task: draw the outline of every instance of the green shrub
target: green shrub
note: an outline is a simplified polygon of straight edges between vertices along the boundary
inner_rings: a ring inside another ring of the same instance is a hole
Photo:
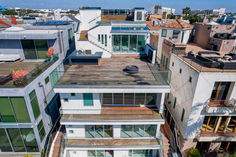
[[[192,148],[188,151],[187,155],[188,153],[188,157],[200,157],[200,153],[198,149],[194,148]]]
[[[235,151],[232,155],[232,157],[236,157],[236,153]]]

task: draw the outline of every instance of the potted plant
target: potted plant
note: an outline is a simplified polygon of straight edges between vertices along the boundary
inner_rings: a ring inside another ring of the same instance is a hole
[[[55,54],[55,48],[51,46],[48,50],[47,54],[47,58],[50,60]]]
[[[200,157],[200,153],[198,149],[194,148],[193,148],[189,149],[189,151],[187,153],[188,157]]]
[[[29,73],[22,68],[16,68],[11,70],[13,71],[12,72],[13,84],[17,86],[21,86],[26,84],[27,82],[27,74]]]

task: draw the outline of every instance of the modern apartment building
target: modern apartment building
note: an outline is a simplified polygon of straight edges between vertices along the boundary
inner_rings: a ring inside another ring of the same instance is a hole
[[[197,9],[199,10],[192,10],[191,13],[194,14],[199,14],[208,15],[212,15],[221,16],[225,14],[226,8],[218,8],[220,9],[215,9],[201,10]]]
[[[139,8],[134,10],[133,21],[125,21],[115,22],[112,20],[106,23],[101,21],[101,10],[96,8],[88,8],[79,12],[80,16],[81,26],[83,29],[87,28],[86,36],[80,32],[77,45],[78,52],[71,54],[68,58],[69,65],[64,66],[65,71],[58,71],[64,75],[58,82],[54,88],[54,92],[59,93],[61,100],[61,104],[60,112],[62,116],[60,122],[62,126],[65,126],[65,131],[63,135],[59,133],[58,134],[51,150],[53,156],[60,156],[73,157],[77,156],[88,157],[94,157],[98,156],[105,157],[128,157],[141,156],[150,157],[163,156],[162,148],[163,148],[160,132],[160,125],[165,123],[162,116],[165,94],[171,90],[168,81],[170,77],[169,71],[160,69],[157,65],[153,64],[154,55],[156,50],[149,44],[149,31],[146,27],[143,15],[145,11]],[[93,18],[100,19],[96,26],[89,28],[85,27]],[[57,139],[61,139],[62,143],[58,149],[58,146]],[[86,21],[82,20],[84,15],[89,15]],[[119,18],[120,14],[115,17],[111,18]],[[59,154],[54,154],[59,149]]]
[[[171,92],[165,97],[165,118],[174,134],[176,145],[185,157],[187,151],[191,148],[195,148],[199,149],[201,153],[211,153],[236,152],[235,148],[236,122],[235,120],[236,116],[235,111],[236,100],[235,102],[236,90],[235,83],[236,79],[235,64],[236,66],[235,54],[231,53],[227,54],[206,50],[195,44],[183,44],[166,39],[165,38],[163,44],[161,64],[166,67],[165,61],[168,57],[169,63],[167,66],[171,71],[172,75],[170,84],[171,86]]]
[[[151,14],[163,14],[165,12],[168,14],[175,14],[175,9],[173,8],[164,7],[158,8],[155,6],[154,5],[151,9]]]
[[[12,27],[0,32],[0,114],[0,156],[23,156],[27,154],[30,154],[34,156],[40,156],[45,144],[46,138],[52,127],[56,122],[59,116],[60,101],[58,95],[56,95],[52,89],[57,81],[61,76],[55,70],[64,67],[60,65],[65,57],[67,52],[70,52],[70,42],[71,39],[73,42],[73,26],[69,23],[64,21],[63,24],[55,23],[51,22],[50,24],[43,23],[32,25],[26,25]],[[48,48],[53,48],[52,55],[48,56]]]

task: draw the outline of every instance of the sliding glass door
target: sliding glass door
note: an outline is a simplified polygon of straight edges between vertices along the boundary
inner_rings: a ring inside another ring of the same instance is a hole
[[[146,41],[145,40],[145,35],[112,35],[113,51],[119,53],[137,53],[144,52],[145,48]]]

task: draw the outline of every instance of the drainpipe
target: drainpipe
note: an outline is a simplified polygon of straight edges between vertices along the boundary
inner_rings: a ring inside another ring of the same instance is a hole
[[[44,103],[47,103],[46,95],[44,86],[39,82],[38,84],[40,88],[41,87],[43,89],[44,101]]]

